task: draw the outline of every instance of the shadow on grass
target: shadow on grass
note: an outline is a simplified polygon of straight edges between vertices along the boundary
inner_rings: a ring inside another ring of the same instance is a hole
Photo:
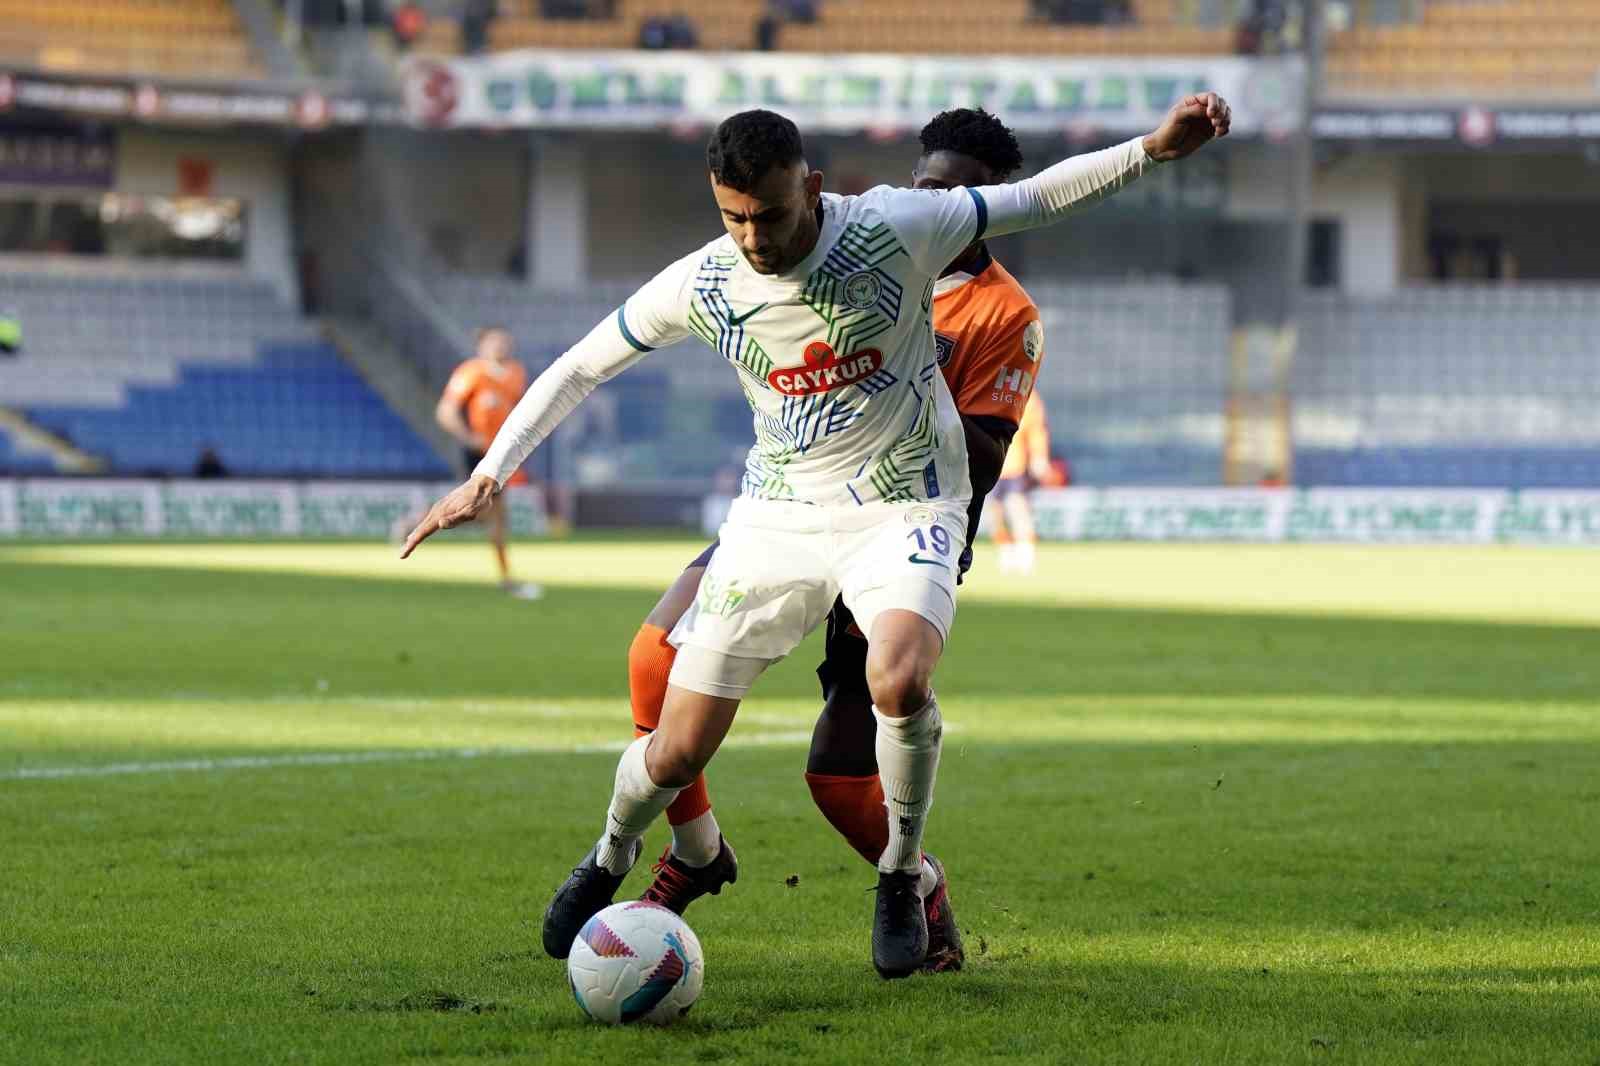
[[[343,695],[539,698],[623,696],[627,645],[658,592],[553,585],[542,602],[513,601],[488,586],[230,571],[47,565],[0,565],[6,610],[0,613],[0,641],[9,649],[0,698],[205,696],[243,699],[307,691],[316,679],[333,679]],[[1600,629],[1572,626],[1111,608],[972,604],[962,607],[938,682],[947,697],[1118,695],[1399,697],[1536,702],[1600,700]],[[816,690],[811,671],[821,649],[815,637],[762,679],[757,696],[811,698]]]

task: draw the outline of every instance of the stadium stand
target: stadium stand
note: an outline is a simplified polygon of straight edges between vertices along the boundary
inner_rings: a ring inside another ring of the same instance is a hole
[[[1031,288],[1045,320],[1047,357],[1039,388],[1050,406],[1056,442],[1083,480],[1099,483],[1147,484],[1215,483],[1221,469],[1222,423],[1230,329],[1230,299],[1225,286],[1152,282],[1044,284]],[[720,357],[695,341],[662,351],[601,388],[597,408],[577,437],[580,459],[625,480],[711,478],[738,467],[752,439],[751,416],[737,380]],[[519,356],[535,374],[623,302],[635,286],[624,284],[598,286],[579,298],[570,293],[532,294],[516,281],[448,276],[430,280],[429,288],[463,325],[504,321],[520,340]]]
[[[1600,434],[1593,417],[1600,395],[1594,372],[1594,338],[1600,335],[1600,287],[1571,285],[1460,285],[1404,289],[1388,299],[1317,293],[1306,304],[1293,382],[1296,481],[1301,484],[1543,488],[1548,487],[1600,487]]]
[[[1006,54],[1223,54],[1232,50],[1235,35],[1231,27],[1199,26],[1184,18],[1180,0],[1137,0],[1132,6],[1135,20],[1125,24],[1093,26],[1055,24],[1035,17],[1031,0],[996,0],[977,6],[966,0],[820,0],[815,23],[783,23],[776,42],[783,50],[820,53],[883,52],[939,54],[965,51]],[[501,0],[501,15],[490,28],[490,49],[547,48],[631,48],[637,46],[645,21],[691,11],[701,49],[752,49],[758,24],[768,9],[765,0],[708,0],[688,6],[680,0],[618,0],[611,18],[579,20],[541,17],[538,0]],[[453,19],[435,18],[417,45],[418,51],[453,55],[460,51],[460,29]]]
[[[137,74],[202,78],[254,78],[264,73],[229,0],[0,0],[0,61],[52,71]]]
[[[1600,92],[1600,6],[1589,0],[1429,0],[1418,21],[1393,25],[1359,25],[1330,35],[1325,68],[1325,91],[1332,97],[1400,95],[1487,97],[1536,97],[1542,100],[1593,96]]]
[[[50,475],[58,472],[57,466],[52,456],[47,453],[23,448],[4,427],[0,427],[0,474],[33,475]]]
[[[106,461],[112,473],[188,474],[203,447],[213,447],[232,474],[291,476],[446,476],[450,470],[340,359],[269,285],[238,275],[115,270],[94,273],[4,272],[0,284],[28,327],[28,347],[21,356],[0,362],[0,396],[39,425]],[[13,450],[0,466],[17,460]]]
[[[1047,405],[1054,449],[1070,461],[1076,481],[1092,484],[1215,484],[1222,469],[1223,423],[1221,415],[1226,399],[1231,300],[1227,287],[1215,284],[1076,282],[1028,284],[1045,324],[1046,359],[1037,389]]]

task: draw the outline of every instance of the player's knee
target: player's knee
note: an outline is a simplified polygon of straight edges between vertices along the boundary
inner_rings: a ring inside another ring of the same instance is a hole
[[[891,717],[904,717],[915,713],[926,705],[932,673],[909,657],[886,657],[868,664],[868,681],[874,704],[879,713]]]
[[[657,734],[645,753],[646,770],[652,782],[661,788],[684,788],[693,782],[703,770],[708,760],[692,746],[662,735]]]

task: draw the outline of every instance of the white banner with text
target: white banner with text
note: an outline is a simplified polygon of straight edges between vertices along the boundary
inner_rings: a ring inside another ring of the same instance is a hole
[[[415,58],[405,72],[406,111],[415,124],[438,127],[545,128],[693,128],[713,125],[741,109],[766,108],[788,115],[806,132],[915,131],[943,109],[983,106],[999,114],[1018,132],[1127,136],[1153,129],[1172,105],[1196,90],[1214,90],[1231,101],[1235,135],[1281,137],[1297,127],[1302,67],[1298,60],[1210,56],[1139,58],[908,56],[904,55],[649,51],[521,50],[463,59]]]
[[[455,486],[444,482],[303,482],[204,480],[0,479],[0,538],[74,539],[103,538],[200,539],[211,538],[387,538],[402,521],[418,519],[433,500]],[[511,532],[526,537],[547,532],[544,496],[537,488],[518,487],[505,490]]]
[[[1600,545],[1600,491],[1369,488],[1268,489],[1258,488],[1076,488],[1037,490],[1030,497],[1041,540],[1422,543],[1494,543]],[[703,532],[714,535],[727,513],[726,497],[706,497],[702,510]]]

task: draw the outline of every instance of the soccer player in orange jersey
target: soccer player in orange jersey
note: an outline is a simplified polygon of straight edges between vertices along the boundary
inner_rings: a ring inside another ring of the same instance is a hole
[[[984,496],[995,484],[1043,358],[1043,333],[1037,308],[1017,281],[991,257],[981,239],[965,249],[937,280],[932,300],[938,362],[963,420],[974,492],[969,529],[976,530]],[[869,864],[875,865],[889,840],[888,816],[874,752],[876,725],[866,678],[866,640],[841,601],[828,618],[826,661],[818,669],[826,703],[815,729],[806,775],[815,802],[826,818]],[[940,114],[921,131],[922,153],[912,174],[916,188],[976,187],[1005,181],[1023,162],[1014,134],[995,117],[981,110],[959,109]],[[667,809],[674,842],[656,866],[656,878],[643,897],[681,912],[696,898],[736,879],[737,861],[718,829],[702,774]],[[715,543],[686,569],[647,617],[629,652],[630,691],[636,731],[649,732],[658,724],[675,652],[667,637],[697,591]],[[921,889],[931,937],[925,970],[958,969],[964,956],[939,862],[925,856]],[[960,561],[963,573],[971,563],[970,539]]]
[[[1027,492],[1032,485],[1058,484],[1058,477],[1051,464],[1049,434],[1044,402],[1041,396],[1034,394],[1028,398],[1018,431],[1008,451],[994,495],[994,537],[1000,548],[1000,567],[1002,571],[1029,574],[1034,568],[1037,536]]]
[[[435,409],[436,423],[463,445],[463,456],[470,472],[478,463],[527,387],[526,369],[513,357],[513,338],[505,327],[495,326],[478,331],[475,355],[458,366],[451,376]],[[539,594],[538,586],[512,580],[507,551],[505,504],[498,501],[487,513],[489,534],[497,561],[503,590],[521,598],[536,598]],[[507,483],[513,485],[527,485],[527,475],[519,470]]]

